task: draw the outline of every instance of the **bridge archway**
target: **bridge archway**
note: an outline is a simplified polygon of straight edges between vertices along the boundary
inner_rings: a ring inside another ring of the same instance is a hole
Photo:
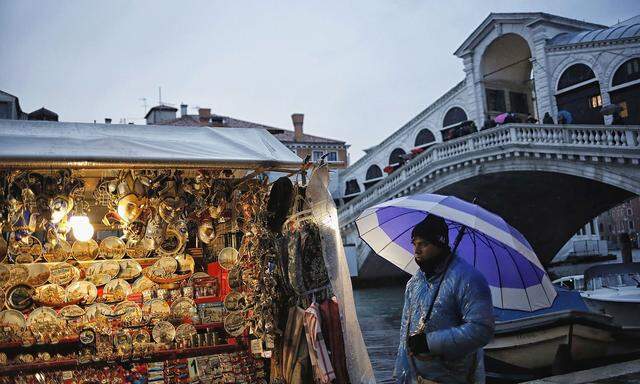
[[[570,162],[511,160],[508,165],[503,162],[486,163],[481,167],[465,167],[425,185],[419,192],[435,193],[455,196],[471,201],[476,197],[479,204],[501,216],[524,234],[534,248],[543,263],[548,263],[572,235],[592,219],[601,213],[640,193],[640,172],[632,177],[624,177],[625,172],[614,173],[597,163],[577,167]]]
[[[520,35],[513,33],[507,33],[493,40],[483,53],[480,66],[484,97],[485,115],[492,118],[504,112],[513,112],[523,119],[529,114],[537,115],[533,106],[533,97],[532,93],[533,83],[531,57],[531,52],[528,42]]]
[[[578,63],[570,66],[563,71],[558,81],[556,96],[556,100],[558,111],[565,110],[571,113],[572,117],[572,124],[604,124],[604,119],[600,111],[602,104],[602,99],[598,80],[593,70],[586,64]]]
[[[401,148],[395,148],[391,153],[389,157],[389,165],[393,165],[403,163],[404,161],[401,157],[401,156],[406,154],[406,152]]]
[[[609,90],[611,102],[620,106],[623,110],[621,116],[626,124],[640,124],[640,57],[635,57],[621,64],[615,72],[613,76],[610,92]]]
[[[433,133],[429,129],[425,128],[425,129],[420,130],[416,137],[414,145],[415,147],[419,147],[430,143],[435,142],[435,137]]]

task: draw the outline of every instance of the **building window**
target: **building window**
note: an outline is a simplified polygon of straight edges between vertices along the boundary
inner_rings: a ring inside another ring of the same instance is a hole
[[[377,179],[383,177],[383,174],[381,168],[376,165],[371,165],[368,169],[365,176],[366,180]]]
[[[458,107],[454,107],[449,109],[445,115],[443,121],[443,127],[447,127],[467,120],[467,116],[465,112],[462,108]]]
[[[422,129],[418,134],[415,140],[415,144],[414,144],[416,147],[430,143],[435,141],[435,137],[432,132],[428,129]]]
[[[11,111],[11,104],[7,102],[0,102],[0,119],[10,119],[12,118]]]
[[[326,160],[329,162],[337,162],[338,160],[338,156],[336,151],[329,151],[331,152],[327,152],[327,155]]]
[[[590,97],[589,101],[589,105],[591,109],[600,108],[602,105],[602,99],[600,94]]]
[[[395,148],[391,153],[389,159],[389,165],[397,164],[401,164],[405,162],[404,161],[401,156],[405,154],[404,150],[400,148]]]
[[[360,188],[358,183],[356,179],[351,179],[353,180],[348,180],[346,183],[345,192],[345,196],[353,194],[358,193],[360,192]]]
[[[634,58],[629,60],[619,67],[615,73],[613,78],[612,85],[615,86],[638,80],[640,79],[640,58]]]
[[[627,215],[630,216],[632,215],[632,211],[631,208],[627,208]]]
[[[561,76],[558,83],[558,91],[572,86],[595,78],[595,74],[590,67],[584,64],[575,64],[566,69]]]
[[[526,94],[517,92],[509,92],[510,104],[510,111],[523,114],[528,114],[529,112],[527,96]]]
[[[506,107],[504,91],[500,90],[486,89],[486,93],[487,107],[488,111],[502,112],[506,112]]]
[[[324,154],[324,152],[322,151],[318,151],[314,150],[312,153],[312,161],[319,161]]]
[[[634,222],[631,220],[629,220],[628,223],[628,228],[629,230],[633,230],[634,228]]]

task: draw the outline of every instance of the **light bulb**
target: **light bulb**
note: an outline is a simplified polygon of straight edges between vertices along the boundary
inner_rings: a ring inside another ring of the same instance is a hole
[[[85,242],[92,238],[94,233],[94,229],[90,222],[88,217],[84,215],[80,216],[73,216],[69,219],[72,229],[73,234],[76,239],[80,241]]]

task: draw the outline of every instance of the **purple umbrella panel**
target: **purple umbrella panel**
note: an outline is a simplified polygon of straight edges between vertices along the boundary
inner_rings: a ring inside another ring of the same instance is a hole
[[[551,306],[556,295],[555,289],[532,248],[524,236],[500,217],[476,205],[454,197],[429,194],[422,194],[392,200],[366,209],[356,221],[360,236],[377,254],[409,273],[413,274],[419,269],[414,259],[411,237],[411,229],[429,214],[434,214],[444,218],[449,226],[449,240],[453,242],[462,226],[466,227],[465,233],[457,249],[458,255],[481,272],[489,283],[494,305],[499,308],[531,311]]]

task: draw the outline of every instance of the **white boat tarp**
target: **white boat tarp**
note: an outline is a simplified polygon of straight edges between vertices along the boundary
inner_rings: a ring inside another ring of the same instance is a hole
[[[302,160],[266,130],[257,128],[224,128],[191,126],[71,123],[19,120],[0,120],[0,167],[31,168],[41,167],[104,168],[110,167],[133,168],[187,167],[192,168],[218,167],[248,169],[260,167],[274,169],[298,169]]]

